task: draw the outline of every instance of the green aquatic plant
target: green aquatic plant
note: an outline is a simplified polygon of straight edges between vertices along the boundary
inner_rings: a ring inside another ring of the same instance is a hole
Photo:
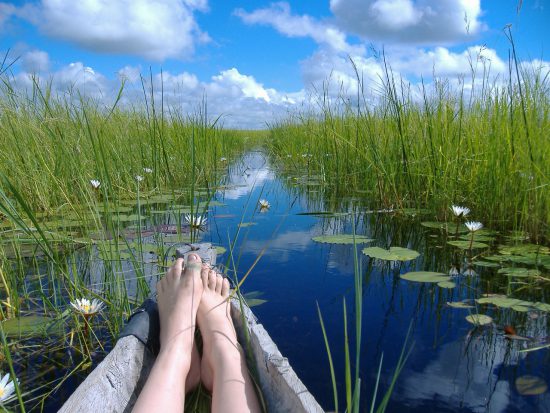
[[[407,248],[399,247],[391,247],[387,250],[379,247],[370,247],[362,249],[362,253],[369,256],[373,258],[390,261],[407,261],[415,259],[420,255],[418,252]]]

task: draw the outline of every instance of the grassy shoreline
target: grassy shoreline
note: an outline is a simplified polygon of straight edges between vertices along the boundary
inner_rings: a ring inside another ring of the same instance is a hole
[[[431,89],[424,88],[416,98],[408,85],[396,85],[390,72],[386,74],[379,105],[375,107],[366,104],[352,105],[345,100],[337,110],[327,105],[323,106],[321,115],[299,115],[274,125],[267,145],[274,158],[288,170],[305,169],[331,186],[337,197],[342,197],[359,190],[368,193],[374,208],[430,208],[442,219],[450,217],[450,204],[465,204],[482,212],[475,217],[496,229],[511,229],[528,231],[537,243],[550,239],[550,109],[550,81],[539,72],[523,72],[522,89],[516,84],[486,86],[471,98],[465,89],[454,90],[447,82],[436,82]]]

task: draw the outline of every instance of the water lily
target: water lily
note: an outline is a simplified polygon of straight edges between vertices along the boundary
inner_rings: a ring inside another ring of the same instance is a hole
[[[186,214],[185,216],[185,220],[191,227],[195,228],[199,228],[199,229],[206,225],[207,218],[203,216],[199,215],[192,216],[191,214]]]
[[[451,208],[455,216],[460,217],[464,217],[468,215],[470,211],[470,208],[454,205],[453,204]]]
[[[15,382],[8,380],[10,379],[10,375],[8,372],[7,374],[3,376],[0,380],[0,402],[2,402],[10,397],[11,397],[15,390],[14,383]]]
[[[222,158],[221,156],[220,161],[223,162],[227,161],[227,158],[223,157]]]
[[[99,188],[101,184],[102,183],[98,180],[93,179],[89,181],[91,182],[90,183],[94,189],[99,189]]]
[[[104,307],[104,303],[97,299],[90,300],[86,298],[78,299],[69,303],[74,307],[75,310],[79,312],[86,317],[88,317],[96,314]]]
[[[153,171],[153,169],[145,167],[144,166],[143,171],[146,173],[152,173]]]
[[[136,181],[139,182],[143,181],[144,179],[144,177],[140,175],[136,175],[138,176],[135,176]]]
[[[259,203],[261,209],[266,209],[270,208],[271,205],[270,204],[267,200],[263,199],[261,199],[260,198]]]
[[[473,246],[474,238],[474,233],[479,230],[483,227],[483,223],[474,221],[470,221],[465,223],[466,226],[469,230],[471,235],[470,238],[470,244],[469,248],[471,252],[471,250]]]
[[[468,231],[474,232],[480,230],[483,226],[484,225],[480,222],[470,221],[465,223],[466,227],[470,230]]]

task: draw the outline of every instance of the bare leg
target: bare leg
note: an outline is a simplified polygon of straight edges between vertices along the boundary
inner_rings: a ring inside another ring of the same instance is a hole
[[[182,273],[183,259],[178,259],[174,265],[169,269],[165,277],[157,283],[158,302],[160,321],[160,351],[145,385],[134,407],[133,412],[182,412],[184,408],[186,385],[187,377],[191,367],[194,349],[194,337],[196,316],[203,289],[203,284],[200,277],[201,261],[199,256],[195,254],[190,254],[184,270]]]
[[[204,289],[197,315],[197,319],[203,340],[203,356],[201,364],[201,379],[206,388],[212,392],[212,413],[220,412],[231,413],[260,412],[260,406],[250,377],[247,368],[244,354],[237,341],[236,333],[229,312],[229,283],[213,270],[203,267],[201,274]]]

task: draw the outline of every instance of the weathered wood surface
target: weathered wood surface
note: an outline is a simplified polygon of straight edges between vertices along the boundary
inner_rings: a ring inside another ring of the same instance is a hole
[[[61,408],[60,412],[91,412],[95,413],[110,412],[130,412],[143,386],[155,360],[154,356],[136,337],[128,336],[119,340],[114,348],[104,360],[90,374]],[[251,310],[243,302],[241,311],[241,303],[236,299],[231,299],[231,315],[241,343],[246,352],[251,352],[256,366],[257,378],[269,412],[276,413],[324,412],[321,407],[294,372],[287,359],[283,357],[265,329],[257,320]],[[215,249],[209,244],[198,244],[201,248],[197,251],[202,258],[214,265],[216,258]],[[246,344],[245,329],[249,329],[250,343]],[[179,249],[178,256],[190,252]]]

